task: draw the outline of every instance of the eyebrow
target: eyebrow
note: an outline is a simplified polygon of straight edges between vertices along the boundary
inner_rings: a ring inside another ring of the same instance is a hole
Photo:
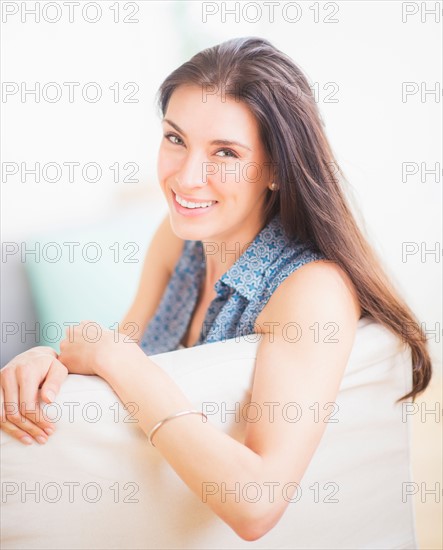
[[[225,146],[234,145],[239,146],[250,151],[251,151],[251,148],[237,141],[224,139],[216,139],[218,140],[213,140],[209,143],[212,145],[221,145]],[[179,126],[168,119],[162,119],[164,120],[162,121],[167,123],[177,130],[181,134],[186,137],[186,134]]]

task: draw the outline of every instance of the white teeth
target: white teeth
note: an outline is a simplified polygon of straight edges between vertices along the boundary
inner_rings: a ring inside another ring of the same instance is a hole
[[[213,201],[200,203],[192,202],[187,201],[176,194],[175,195],[176,199],[179,204],[187,208],[193,209],[194,208],[202,208],[210,206],[218,201]]]

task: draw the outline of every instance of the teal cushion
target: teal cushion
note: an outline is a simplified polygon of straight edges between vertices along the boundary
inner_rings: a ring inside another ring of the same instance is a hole
[[[37,249],[37,254],[27,254],[25,265],[38,318],[38,345],[49,345],[59,351],[59,342],[65,335],[67,324],[84,320],[96,321],[107,328],[117,327],[132,303],[136,292],[147,247],[156,229],[166,214],[168,207],[157,202],[147,207],[134,208],[116,218],[104,220],[93,225],[65,229],[60,231],[40,234],[31,241],[26,241],[26,250]]]

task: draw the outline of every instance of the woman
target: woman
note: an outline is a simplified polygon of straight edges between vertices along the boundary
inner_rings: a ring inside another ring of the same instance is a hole
[[[427,387],[432,374],[425,336],[410,310],[395,293],[352,216],[337,179],[336,165],[323,129],[318,110],[306,78],[293,61],[262,38],[240,38],[203,50],[172,73],[161,86],[159,96],[164,134],[158,157],[159,181],[170,210],[149,246],[137,295],[122,324],[120,337],[105,329],[98,343],[88,339],[85,322],[72,330],[61,343],[59,357],[50,348],[34,348],[12,360],[2,372],[3,400],[25,405],[2,417],[2,429],[25,443],[29,435],[44,443],[54,426],[34,410],[40,384],[42,398],[50,403],[68,373],[95,374],[105,379],[124,402],[137,402],[137,424],[186,484],[200,498],[205,481],[233,485],[300,482],[325,429],[325,422],[314,422],[311,415],[303,415],[298,423],[286,422],[277,409],[293,401],[306,411],[313,403],[326,404],[335,400],[352,346],[358,319],[369,316],[405,340],[412,350],[413,384],[410,392],[397,400],[413,398]],[[264,413],[259,422],[248,422],[243,444],[203,420],[171,378],[148,357],[152,354],[251,333],[261,333],[251,397],[266,412],[266,402],[278,403],[273,419]],[[205,502],[243,539],[253,541],[267,533],[283,515],[289,499],[277,494],[273,502],[247,502],[208,496]]]

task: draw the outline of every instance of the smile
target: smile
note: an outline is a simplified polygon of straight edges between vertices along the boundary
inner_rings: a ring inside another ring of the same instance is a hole
[[[217,203],[218,201],[196,202],[194,202],[188,201],[173,192],[175,196],[175,201],[183,207],[190,209],[201,208],[206,208],[211,206]]]

